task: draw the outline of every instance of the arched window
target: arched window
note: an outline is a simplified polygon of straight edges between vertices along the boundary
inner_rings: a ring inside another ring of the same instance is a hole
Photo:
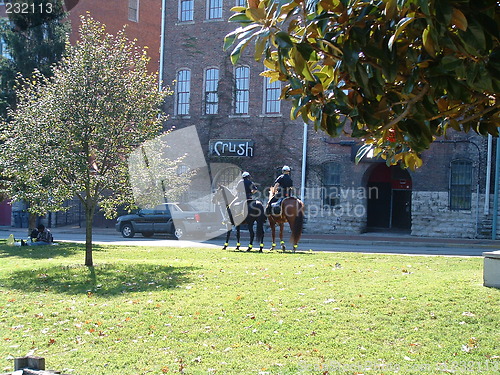
[[[236,115],[247,115],[249,112],[249,102],[250,80],[250,71],[249,67],[245,66],[238,66],[235,70],[235,106],[234,110]]]
[[[223,1],[221,0],[207,0],[207,19],[210,20],[218,19],[222,19]]]
[[[191,74],[190,70],[184,69],[177,72],[176,95],[176,115],[180,116],[189,114],[190,98],[190,86]]]
[[[450,191],[449,195],[450,201],[450,210],[471,210],[472,190],[472,162],[468,160],[456,160],[451,162],[450,171]]]
[[[179,13],[178,17],[180,22],[186,22],[193,21],[194,17],[194,0],[179,0]]]
[[[265,87],[264,96],[265,96],[264,111],[265,114],[280,114],[280,105],[281,85],[280,81],[271,82],[271,79],[268,77],[264,77],[264,83]]]
[[[228,167],[230,168],[223,169],[216,177],[215,182],[215,186],[219,185],[223,185],[229,188],[230,189],[234,189],[239,181],[241,177],[241,170],[237,167]]]
[[[219,98],[218,93],[219,73],[219,69],[215,68],[210,68],[205,71],[205,115],[213,115],[218,113],[218,108]]]
[[[324,206],[333,207],[337,206],[340,202],[340,165],[337,163],[331,162],[323,165],[323,176],[322,197],[322,201]]]

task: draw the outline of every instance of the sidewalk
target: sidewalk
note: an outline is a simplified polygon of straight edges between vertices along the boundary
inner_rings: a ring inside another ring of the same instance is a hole
[[[383,246],[384,245],[405,247],[403,246],[442,248],[470,248],[483,249],[486,251],[500,250],[500,240],[482,239],[470,239],[427,237],[416,237],[406,233],[388,232],[370,232],[359,234],[314,234],[304,233],[300,242],[304,244],[311,243],[337,244],[366,246],[373,245]],[[85,234],[85,228],[76,226],[50,228],[57,241],[58,234],[77,234],[81,236]],[[27,237],[27,228],[19,228],[0,226],[0,238],[6,238],[12,232],[16,238]],[[113,228],[93,228],[93,234],[108,237],[118,240],[123,240],[122,236]],[[242,229],[241,236],[242,239],[248,239],[248,231]],[[290,234],[289,228],[285,228],[285,239],[288,241]],[[271,234],[270,231],[266,231],[265,235],[268,240]],[[279,229],[275,235],[279,236]],[[137,235],[138,239],[143,237]],[[233,232],[232,237],[236,236]]]

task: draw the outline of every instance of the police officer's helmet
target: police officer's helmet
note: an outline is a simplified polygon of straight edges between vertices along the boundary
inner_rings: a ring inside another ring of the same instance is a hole
[[[289,166],[285,165],[284,167],[283,165],[282,172],[290,172],[291,168]]]
[[[245,178],[250,176],[250,173],[246,171],[242,173],[242,177]]]

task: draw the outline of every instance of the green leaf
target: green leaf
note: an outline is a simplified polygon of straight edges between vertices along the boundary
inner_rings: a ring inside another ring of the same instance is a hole
[[[252,20],[250,20],[246,14],[238,13],[239,14],[235,14],[229,17],[228,21],[230,22],[234,22],[245,23],[252,22]]]
[[[355,157],[355,163],[358,164],[368,153],[374,149],[374,145],[372,144],[363,144],[358,150]]]
[[[282,48],[287,49],[292,48],[294,45],[290,37],[286,32],[280,31],[274,35],[274,38],[278,46]]]
[[[435,5],[436,16],[437,20],[443,25],[449,25],[453,14],[453,8],[450,3],[449,0],[442,0],[435,2],[434,7]]]
[[[416,19],[413,17],[406,17],[402,19],[401,19],[396,26],[396,30],[389,40],[388,45],[389,50],[392,50],[393,45],[396,41],[398,37],[410,23],[411,23]]]
[[[224,51],[228,49],[228,48],[232,46],[236,38],[236,34],[227,34],[224,39],[224,43],[223,47]]]
[[[436,46],[434,41],[432,37],[432,30],[429,24],[424,30],[422,34],[423,42],[424,47],[426,51],[431,57],[435,57],[436,55]]]

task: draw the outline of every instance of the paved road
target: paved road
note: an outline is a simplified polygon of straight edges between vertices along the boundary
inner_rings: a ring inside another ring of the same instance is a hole
[[[381,234],[369,235],[337,236],[317,236],[305,234],[299,245],[299,250],[306,251],[310,249],[314,251],[377,253],[417,255],[478,256],[482,256],[483,252],[495,251],[500,249],[500,241],[441,239],[423,239],[410,236]],[[205,247],[220,248],[225,240],[221,237],[201,243],[187,240],[178,241],[164,236],[156,236],[152,238],[144,238],[139,235],[131,239],[125,239],[117,232],[112,229],[95,228],[92,241],[97,244],[103,244],[151,246],[192,247]],[[52,231],[56,241],[64,241],[84,243],[85,239],[84,229],[72,227],[52,228]],[[16,239],[27,237],[27,229],[3,227],[0,230],[0,238],[6,238],[12,232]],[[248,243],[248,232],[242,232],[242,250]],[[267,248],[269,248],[270,240],[270,233],[266,233],[265,242]],[[234,233],[229,245],[235,246],[235,237]],[[285,238],[288,239],[290,233],[286,233]],[[288,248],[291,249],[291,245],[287,243]]]

